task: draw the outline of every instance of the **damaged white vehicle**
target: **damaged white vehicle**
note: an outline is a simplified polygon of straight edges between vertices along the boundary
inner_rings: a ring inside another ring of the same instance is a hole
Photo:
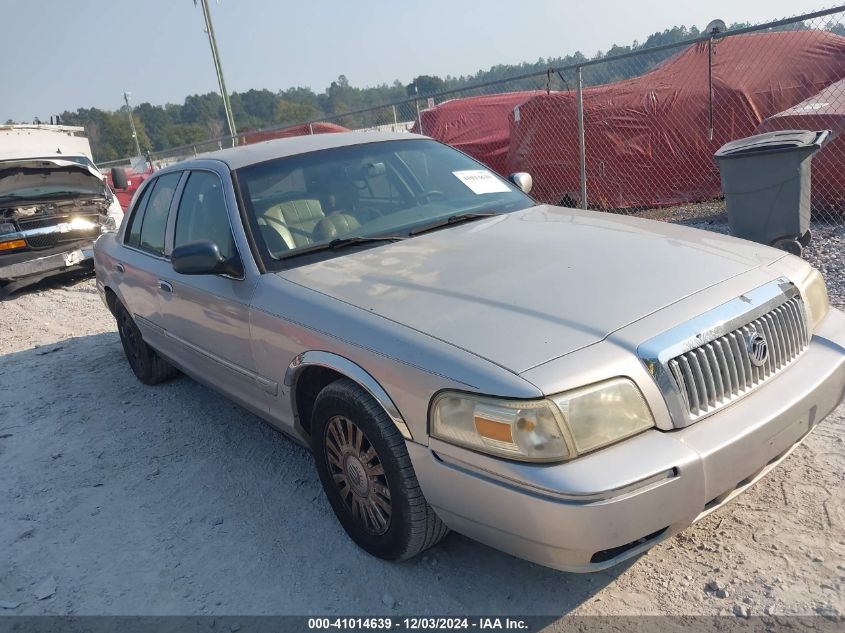
[[[48,276],[69,271],[93,267],[93,241],[104,232],[115,230],[122,219],[122,208],[88,154],[68,155],[61,152],[61,141],[68,136],[60,130],[48,130],[57,133],[52,139],[53,155],[41,156],[20,156],[39,151],[44,143],[43,134],[36,136],[28,146],[21,146],[21,129],[4,128],[0,137],[0,298]],[[3,146],[9,132],[16,132],[15,147],[11,150]],[[87,139],[72,137],[76,144],[81,140],[88,147]]]

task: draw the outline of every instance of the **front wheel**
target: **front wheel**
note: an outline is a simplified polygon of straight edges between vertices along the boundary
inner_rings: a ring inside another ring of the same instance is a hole
[[[364,389],[349,379],[341,379],[325,387],[319,394],[315,403],[311,426],[313,450],[317,468],[325,493],[341,525],[356,544],[374,556],[390,560],[405,560],[436,544],[446,536],[448,529],[437,516],[422,494],[406,448],[404,439],[378,402]]]

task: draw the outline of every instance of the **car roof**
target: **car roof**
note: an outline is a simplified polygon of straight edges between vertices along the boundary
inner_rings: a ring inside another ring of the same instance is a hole
[[[321,150],[370,143],[400,140],[427,139],[428,137],[405,132],[390,132],[364,131],[358,132],[327,133],[275,139],[233,148],[229,148],[200,155],[191,160],[174,164],[184,168],[194,160],[217,160],[223,162],[232,170],[274,159]]]

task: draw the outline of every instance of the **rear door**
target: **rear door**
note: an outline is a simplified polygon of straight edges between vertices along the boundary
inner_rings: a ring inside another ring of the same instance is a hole
[[[166,234],[170,210],[183,173],[171,172],[158,177],[147,185],[132,210],[123,237],[123,248],[120,252],[120,258],[114,262],[116,276],[119,280],[123,303],[132,315],[146,342],[159,350],[165,345],[161,307],[162,279],[172,269],[169,262],[169,253],[166,249]]]
[[[254,266],[245,265],[245,272],[242,278],[220,275],[183,275],[175,272],[171,265],[163,278],[170,288],[162,296],[163,320],[169,342],[169,354],[190,373],[253,410],[266,413],[267,405],[263,392],[270,387],[255,374],[250,340],[249,305],[259,275]],[[189,172],[180,196],[172,222],[173,248],[200,240],[210,240],[216,243],[224,257],[250,258],[250,253],[240,253],[236,245],[232,226],[238,226],[239,216],[227,199],[226,185],[231,188],[231,181],[226,182],[213,170],[195,169]]]

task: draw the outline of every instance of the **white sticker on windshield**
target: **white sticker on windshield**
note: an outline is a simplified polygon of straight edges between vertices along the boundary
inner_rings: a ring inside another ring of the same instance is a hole
[[[452,172],[455,176],[476,194],[494,193],[501,192],[509,192],[510,190],[505,183],[504,183],[487,170],[465,170]]]

